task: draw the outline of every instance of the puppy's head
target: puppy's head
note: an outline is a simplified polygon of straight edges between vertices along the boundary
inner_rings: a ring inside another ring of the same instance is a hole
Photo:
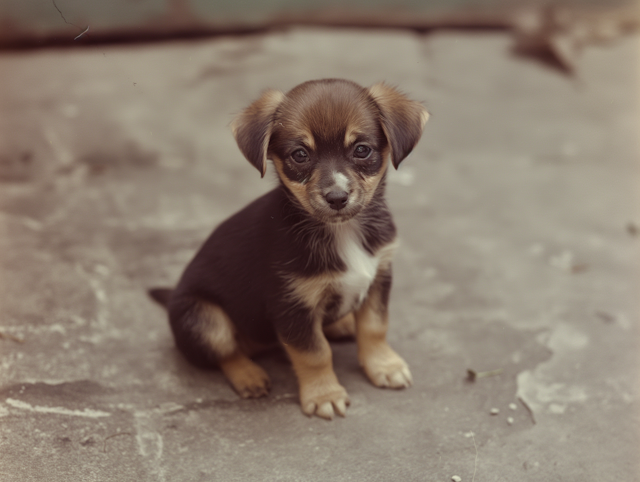
[[[242,153],[264,176],[267,158],[272,160],[282,183],[307,212],[323,222],[343,222],[358,214],[374,197],[383,178],[390,158],[395,168],[411,152],[420,138],[428,113],[421,104],[410,100],[394,88],[382,83],[366,89],[350,81],[331,79],[303,83],[285,94],[278,91],[268,90],[233,121],[232,130]]]

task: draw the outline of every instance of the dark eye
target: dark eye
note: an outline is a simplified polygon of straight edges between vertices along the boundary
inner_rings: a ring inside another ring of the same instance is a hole
[[[366,159],[371,153],[372,149],[369,147],[365,145],[358,145],[354,150],[354,157],[358,158],[359,159]]]
[[[301,164],[307,161],[308,161],[309,157],[307,152],[303,149],[298,149],[291,154],[291,158],[297,163]]]

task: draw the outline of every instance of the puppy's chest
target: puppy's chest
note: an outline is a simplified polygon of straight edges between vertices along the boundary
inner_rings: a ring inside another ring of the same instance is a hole
[[[286,293],[289,300],[297,304],[301,303],[313,312],[321,313],[327,323],[337,319],[357,309],[365,299],[374,281],[379,270],[390,266],[391,258],[396,245],[395,240],[381,247],[373,254],[369,253],[363,246],[363,236],[358,225],[346,223],[335,228],[329,245],[321,248],[327,250],[326,255],[335,255],[340,258],[342,266],[339,270],[331,269],[310,277],[302,277],[290,274],[286,275],[288,288]]]
[[[348,227],[335,232],[335,250],[347,268],[343,271],[338,273],[327,288],[334,292],[340,300],[338,310],[338,317],[343,316],[360,305],[365,298],[374,280],[380,264],[380,252],[373,256],[365,250],[357,230]]]

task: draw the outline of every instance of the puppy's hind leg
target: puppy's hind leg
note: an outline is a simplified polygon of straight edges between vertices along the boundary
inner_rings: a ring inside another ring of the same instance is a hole
[[[189,361],[201,367],[219,366],[234,389],[243,398],[256,398],[268,395],[270,384],[270,379],[266,372],[251,360],[238,344],[236,331],[233,324],[225,312],[215,304],[198,300],[190,300],[190,302],[174,303],[172,308],[182,304],[182,310],[170,309],[171,324],[177,346]],[[177,311],[181,316],[175,316]],[[184,309],[186,304],[188,308]]]

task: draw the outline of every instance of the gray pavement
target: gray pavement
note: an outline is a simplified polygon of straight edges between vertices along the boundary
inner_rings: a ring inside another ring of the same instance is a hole
[[[296,29],[272,34],[179,43],[0,53],[0,467],[0,481],[449,481],[455,474],[465,481],[640,481],[639,279],[640,270],[638,37],[588,49],[578,63],[578,78],[568,78],[540,64],[511,56],[509,36],[497,33],[442,32],[423,37],[396,31]],[[366,85],[383,79],[397,84],[413,98],[424,100],[432,114],[419,147],[389,178],[388,196],[403,242],[395,258],[390,341],[412,367],[415,385],[406,391],[380,390],[369,384],[359,369],[353,343],[334,344],[335,370],[353,401],[346,417],[329,422],[300,413],[293,372],[279,352],[259,359],[274,381],[270,398],[240,401],[219,373],[193,369],[176,352],[163,311],[146,297],[146,287],[173,284],[194,252],[215,225],[274,184],[272,170],[263,180],[238,152],[228,127],[231,117],[267,87],[287,89],[307,79],[343,76]],[[502,373],[465,382],[467,369]]]

